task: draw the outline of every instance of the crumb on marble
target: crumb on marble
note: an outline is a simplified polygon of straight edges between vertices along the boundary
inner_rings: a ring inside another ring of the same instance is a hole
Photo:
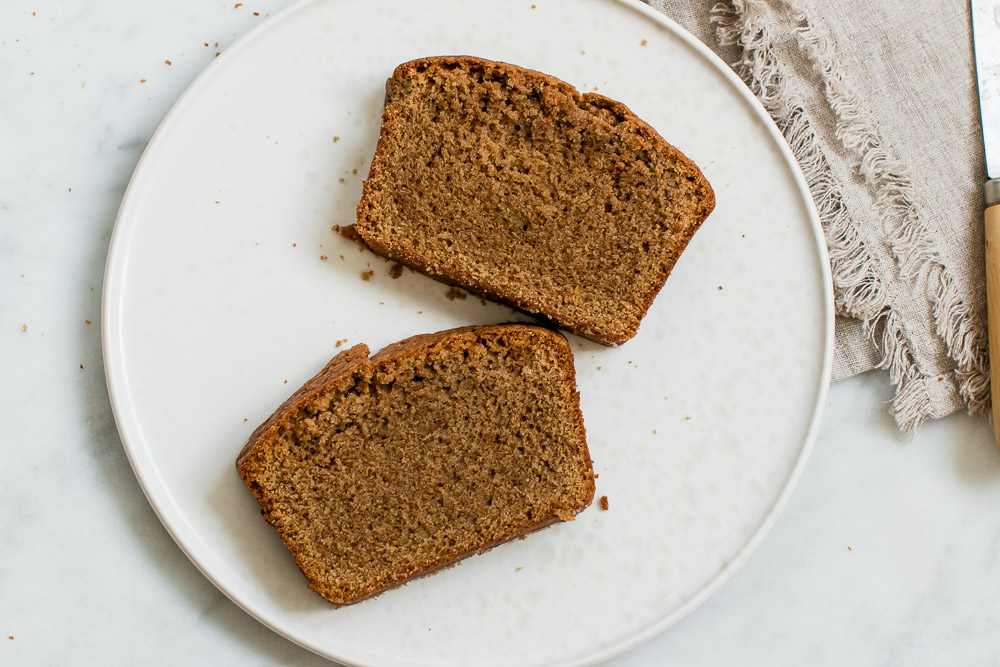
[[[79,368],[81,369],[79,370],[84,370],[84,365],[82,364],[80,364]]]
[[[340,348],[344,343],[348,342],[349,339],[345,338],[346,339],[341,339],[336,341],[335,344],[335,348]]]
[[[344,255],[340,254],[342,255],[339,255],[340,259],[346,261]]]
[[[597,372],[598,371],[602,370],[602,365],[601,367],[600,365],[596,367]]]
[[[648,41],[646,39],[642,39],[639,45],[644,47],[648,45]]]
[[[454,287],[451,287],[445,294],[446,298],[450,301],[454,301],[455,299],[464,300],[467,298],[468,294],[465,292]]]
[[[288,382],[288,381],[286,378],[284,381],[284,384],[287,384]]]
[[[374,271],[370,270],[361,273],[361,277],[363,281],[370,281],[373,275],[374,275]]]
[[[345,178],[341,177],[337,180],[341,183],[343,183],[345,182]]]
[[[321,261],[325,261],[328,260],[328,256],[326,255],[320,255],[320,259]]]
[[[357,170],[358,169],[354,168],[351,173],[355,175],[357,174]]]
[[[403,272],[403,266],[399,264],[394,264],[391,268],[389,272],[390,276],[394,279],[400,278]]]
[[[686,422],[687,420],[691,420],[693,418],[690,416],[685,416],[684,420],[685,418]]]
[[[253,16],[258,17],[260,16],[259,12],[255,11],[254,13],[253,11]]]
[[[26,333],[28,329],[28,325],[24,324],[22,326],[22,333]]]
[[[248,418],[244,418],[243,421],[245,424],[248,420]]]
[[[72,188],[70,186],[68,189],[68,192],[72,192]]]
[[[515,568],[515,572],[519,572],[523,570],[523,566],[520,566]]]
[[[144,78],[140,80],[140,83],[143,84],[147,82],[147,79]]]
[[[723,290],[723,288],[720,284],[720,286],[718,286],[718,290],[721,291]]]
[[[848,551],[852,551],[852,547],[849,546],[847,547]]]
[[[333,138],[333,142],[336,143],[340,140],[340,137],[336,135]]]
[[[533,10],[536,9],[536,5],[534,4],[532,4],[530,8],[531,9]]]
[[[607,511],[609,508],[609,504],[608,497],[605,495],[599,499],[599,503],[600,507],[603,511]]]
[[[90,323],[92,322],[88,319],[89,320],[85,320],[85,324],[88,325],[92,324]]]
[[[243,3],[236,3],[234,6],[234,10],[237,9],[238,9],[243,6]]]

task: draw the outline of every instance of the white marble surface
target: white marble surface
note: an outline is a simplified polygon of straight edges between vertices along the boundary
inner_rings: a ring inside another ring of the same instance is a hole
[[[329,664],[261,626],[225,598],[194,568],[162,528],[143,496],[124,455],[110,412],[101,365],[99,320],[101,283],[110,232],[124,187],[147,140],[169,107],[197,73],[239,35],[290,1],[264,0],[240,6],[184,0],[169,3],[71,2],[27,3],[9,0],[0,4],[0,345],[0,452],[0,665],[81,664]],[[615,665],[820,664],[993,664],[1000,646],[1000,579],[995,574],[1000,545],[994,502],[1000,504],[1000,463],[987,422],[959,415],[928,426],[912,441],[898,434],[886,413],[887,377],[879,371],[834,385],[815,452],[781,519],[747,564],[708,602],[670,631],[611,662]]]

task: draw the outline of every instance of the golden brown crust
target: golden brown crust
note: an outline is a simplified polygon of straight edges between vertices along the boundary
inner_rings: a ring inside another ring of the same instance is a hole
[[[369,349],[366,344],[359,344],[340,353],[328,362],[324,368],[295,392],[278,407],[272,415],[255,429],[236,460],[238,468],[254,446],[266,433],[273,432],[298,404],[303,403],[339,378],[349,374],[354,368],[368,361]]]
[[[360,235],[356,225],[337,226],[336,231],[346,238],[359,244],[379,255],[406,266],[446,284],[461,288],[475,295],[519,309],[547,324],[565,329],[573,333],[610,347],[616,347],[626,340],[617,338],[611,333],[589,322],[566,317],[558,321],[540,305],[526,299],[519,298],[497,286],[479,281],[460,271],[435,271],[428,260],[405,249],[394,249],[374,239],[370,242]],[[650,299],[650,304],[655,296],[655,292]]]
[[[358,373],[369,376],[385,365],[410,357],[427,356],[437,345],[459,345],[490,337],[515,336],[527,337],[531,345],[548,347],[556,353],[564,373],[562,389],[573,413],[572,427],[578,438],[581,457],[588,462],[585,501],[574,507],[561,507],[553,515],[543,516],[501,539],[429,565],[418,572],[385,586],[375,587],[349,599],[338,598],[338,592],[313,575],[309,560],[294,537],[278,529],[283,541],[310,582],[309,587],[328,600],[338,605],[352,604],[446,567],[476,553],[481,553],[503,543],[541,529],[561,520],[569,520],[592,503],[595,491],[595,484],[577,390],[572,352],[564,336],[547,328],[521,324],[473,326],[413,336],[387,346],[369,358],[367,345],[359,344],[333,358],[320,372],[301,387],[255,430],[237,460],[237,469],[245,484],[260,504],[266,519],[273,524],[271,501],[257,480],[261,472],[261,464],[255,455],[268,446],[270,439],[314,399],[337,387],[348,385]]]
[[[514,65],[470,56],[438,56],[417,59],[399,65],[386,84],[386,103],[378,143],[357,209],[357,224],[340,228],[342,234],[379,254],[448,284],[460,287],[485,298],[512,306],[583,337],[608,346],[617,346],[634,337],[638,330],[638,323],[647,312],[681,254],[697,230],[715,207],[715,198],[713,190],[697,165],[664,139],[648,124],[636,116],[626,105],[594,93],[581,94],[571,85],[553,76]],[[581,109],[605,109],[616,115],[619,121],[655,145],[657,149],[675,160],[677,169],[695,186],[699,194],[699,207],[697,218],[677,240],[673,251],[665,257],[648,289],[639,298],[641,306],[637,322],[623,334],[610,331],[587,319],[554,312],[542,305],[495,284],[478,280],[458,269],[438,266],[431,260],[406,247],[388,245],[366,230],[364,223],[368,211],[374,207],[373,196],[379,182],[384,178],[388,160],[385,150],[393,120],[390,104],[404,76],[437,65],[450,68],[481,67],[539,80],[572,98]]]

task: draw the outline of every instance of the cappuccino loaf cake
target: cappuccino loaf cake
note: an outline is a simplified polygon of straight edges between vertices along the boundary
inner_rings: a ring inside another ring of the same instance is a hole
[[[460,328],[402,340],[371,356],[363,343],[337,355],[255,430],[237,460],[238,473],[259,503],[267,521],[274,525],[314,591],[336,605],[354,603],[514,538],[573,517],[591,504],[595,492],[594,473],[586,442],[571,350],[562,334],[537,326],[511,324]]]
[[[388,81],[380,135],[354,223],[341,231],[374,252],[489,299],[513,306],[601,344],[618,346],[636,335],[641,321],[693,234],[715,207],[714,192],[697,166],[621,103],[593,93],[581,94],[560,79],[513,65],[465,56],[426,57],[399,65]]]

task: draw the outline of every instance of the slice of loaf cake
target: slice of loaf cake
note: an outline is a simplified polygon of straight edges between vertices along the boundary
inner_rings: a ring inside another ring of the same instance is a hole
[[[540,327],[521,324],[462,328],[413,337],[387,347],[370,358],[363,343],[339,354],[256,429],[237,459],[237,470],[294,557],[312,589],[331,602],[348,605],[560,520],[570,520],[592,502],[595,485],[576,389],[573,356],[564,336]]]
[[[689,240],[714,207],[714,192],[696,165],[619,102],[591,93],[581,95],[570,84],[538,72],[478,58],[456,56],[425,58],[400,65],[388,81],[381,132],[354,224],[345,233],[372,250],[443,281],[547,319],[575,333],[607,345],[619,345],[636,335],[639,324]]]

